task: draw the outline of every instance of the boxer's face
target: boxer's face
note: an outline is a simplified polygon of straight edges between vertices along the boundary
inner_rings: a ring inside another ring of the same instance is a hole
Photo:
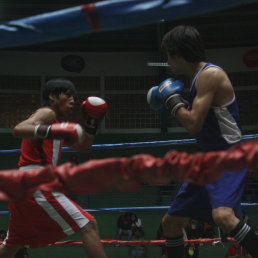
[[[63,117],[67,117],[71,112],[74,106],[74,94],[69,90],[65,91],[67,92],[62,92],[58,97],[54,95],[50,95],[51,104],[52,108],[56,111],[57,115]]]
[[[167,62],[169,65],[173,74],[177,75],[184,74],[184,70],[185,62],[183,58],[179,56],[170,56],[169,52],[168,54],[167,52]]]

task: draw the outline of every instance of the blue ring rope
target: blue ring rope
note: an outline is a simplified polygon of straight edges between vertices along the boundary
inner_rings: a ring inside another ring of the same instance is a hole
[[[131,148],[142,147],[161,146],[174,145],[185,144],[189,144],[196,143],[196,139],[181,139],[179,140],[171,140],[161,141],[141,142],[126,143],[108,144],[100,144],[92,145],[91,150],[97,150],[112,149]],[[246,140],[254,139],[258,138],[258,134],[252,134],[248,135],[243,135],[241,139]],[[8,150],[0,150],[0,154],[3,153],[7,154],[8,153],[20,153],[20,149],[12,149]],[[74,150],[68,147],[63,147],[62,150],[64,152],[76,152],[76,150]]]
[[[135,211],[166,211],[171,206],[150,206],[146,207],[128,207],[110,208],[104,208],[88,209],[84,209],[85,211],[90,212],[100,213],[105,212],[116,212]],[[254,207],[258,206],[258,203],[241,203],[241,206],[248,207]],[[9,215],[9,211],[0,211],[0,215]]]

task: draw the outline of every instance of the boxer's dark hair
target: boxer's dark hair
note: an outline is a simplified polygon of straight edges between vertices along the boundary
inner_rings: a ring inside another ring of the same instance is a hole
[[[188,62],[195,62],[206,61],[205,48],[200,34],[197,29],[191,26],[183,25],[179,25],[170,31],[163,37],[161,45],[162,50],[168,53],[171,57],[175,56],[179,56],[184,58]]]
[[[76,90],[74,84],[69,80],[62,78],[56,78],[48,81],[47,82],[44,88],[43,93],[43,106],[48,106],[50,105],[49,100],[49,95],[52,94],[58,97],[61,93],[66,92],[69,90],[70,91],[74,94],[76,93]]]

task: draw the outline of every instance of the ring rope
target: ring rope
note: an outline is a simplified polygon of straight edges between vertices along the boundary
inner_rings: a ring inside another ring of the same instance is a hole
[[[125,246],[131,245],[148,246],[156,246],[165,245],[166,241],[164,240],[152,240],[132,241],[112,240],[101,240],[101,242],[103,245],[110,246],[114,245]],[[83,244],[83,242],[79,240],[68,240],[64,241],[56,242],[50,246],[65,246],[69,245],[76,246],[82,246]],[[195,243],[193,244],[200,243],[208,243],[221,242],[221,238],[215,238],[211,239],[196,239],[184,240],[185,243]],[[227,241],[231,242],[235,242],[236,241],[232,238],[227,238]],[[1,244],[1,240],[0,242]]]
[[[159,245],[157,246],[164,245],[165,245],[166,241],[164,240],[150,240],[132,241],[112,240],[101,240],[101,243],[104,245],[132,245],[147,246],[147,245],[152,246]],[[221,238],[214,238],[212,239],[196,239],[184,240],[185,243],[206,243],[221,242]],[[83,243],[82,241],[78,240],[66,240],[68,241],[57,242],[52,245],[82,245]],[[235,242],[236,241],[232,238],[227,238],[227,240],[231,242]]]
[[[152,210],[161,211],[166,211],[171,206],[149,206],[147,207],[126,207],[110,208],[106,208],[88,209],[84,209],[84,211],[91,212],[99,213],[104,212],[117,212],[136,211],[154,211]],[[258,206],[258,203],[241,203],[241,206],[247,207],[251,207]],[[0,215],[8,215],[9,213],[9,211],[0,211]]]
[[[182,139],[178,140],[172,140],[160,141],[140,142],[127,143],[107,144],[98,144],[92,145],[91,150],[115,149],[128,148],[142,147],[159,146],[175,145],[184,144],[191,144],[196,143],[196,139]],[[249,135],[243,135],[242,138],[243,140],[256,139],[258,138],[258,134],[251,134]],[[0,153],[20,153],[20,149],[11,149],[9,150],[0,150]],[[75,152],[77,151],[68,147],[63,147],[62,150],[64,152]]]
[[[112,240],[101,240],[101,243],[104,245],[108,246],[115,245],[126,246],[131,245],[148,246],[165,245],[166,241],[164,240],[152,240],[132,241]],[[82,246],[83,244],[83,242],[79,240],[65,240],[67,241],[62,241],[56,242],[50,246],[66,246],[70,245],[75,246]],[[221,238],[215,238],[211,239],[196,239],[184,240],[185,243],[195,243],[193,244],[200,243],[208,243],[221,242]],[[227,238],[227,241],[231,242],[235,242],[236,241],[232,238]],[[2,241],[0,241],[0,244],[2,244]]]

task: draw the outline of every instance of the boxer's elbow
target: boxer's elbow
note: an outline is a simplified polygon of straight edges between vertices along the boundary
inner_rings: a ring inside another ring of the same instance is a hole
[[[93,136],[86,134],[83,136],[83,139],[72,146],[70,146],[80,152],[88,152],[90,151],[94,140],[94,136]]]
[[[30,138],[34,138],[34,130],[35,126],[33,125],[28,125],[24,123],[21,123],[19,124],[14,127],[12,132],[15,137]]]
[[[198,122],[194,122],[187,124],[185,127],[188,132],[192,135],[195,135],[201,132],[202,126],[202,124]]]
[[[18,137],[20,137],[21,133],[22,129],[21,131],[21,126],[17,125],[13,128],[12,132],[13,136]]]
[[[191,135],[195,135],[199,133],[202,129],[204,121],[203,117],[192,110],[186,110],[182,108],[182,109],[179,110],[177,118],[178,118],[180,122],[183,126]]]

